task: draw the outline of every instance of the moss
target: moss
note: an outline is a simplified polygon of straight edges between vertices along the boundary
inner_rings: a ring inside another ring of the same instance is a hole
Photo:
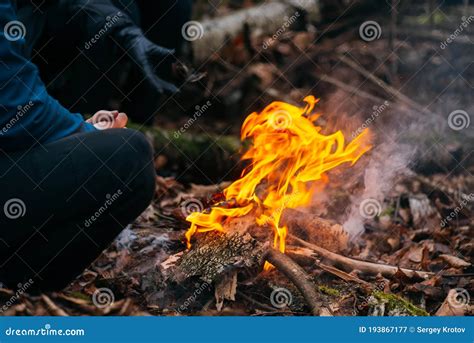
[[[417,23],[421,25],[426,25],[430,23],[430,16],[432,16],[433,24],[437,25],[441,24],[446,21],[445,20],[445,15],[442,14],[440,10],[435,10],[431,15],[425,14],[421,15],[417,17]]]
[[[430,24],[430,16],[432,16],[433,24],[438,25],[442,24],[446,22],[446,15],[441,12],[442,11],[436,10],[432,13],[432,15],[424,13],[425,14],[410,16],[406,16],[403,21],[404,21],[404,24],[411,26],[420,26],[421,24],[421,28]]]
[[[90,301],[91,299],[92,298],[88,295],[80,292],[74,291],[73,291],[68,294],[67,295],[73,298],[77,298],[78,299]]]
[[[395,212],[395,208],[392,206],[390,206],[385,209],[384,209],[380,215],[380,217],[381,217],[385,215],[392,217],[393,216]]]
[[[389,294],[379,291],[373,291],[372,296],[378,300],[378,301],[386,303],[389,311],[401,311],[409,315],[416,316],[429,316],[429,314],[424,310],[414,305],[407,300],[397,295],[393,294]]]
[[[325,294],[327,295],[334,296],[338,296],[340,295],[340,291],[336,289],[323,285],[318,285],[317,287],[320,292]]]

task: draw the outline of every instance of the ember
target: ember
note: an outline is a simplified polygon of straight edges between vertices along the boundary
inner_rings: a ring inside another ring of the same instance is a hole
[[[320,191],[328,181],[327,171],[347,162],[352,165],[370,148],[367,129],[362,132],[347,145],[341,130],[329,135],[321,135],[322,128],[314,123],[321,114],[313,113],[314,106],[319,101],[312,96],[307,96],[304,100],[307,104],[303,109],[283,102],[273,102],[260,113],[255,112],[249,115],[244,122],[241,131],[241,140],[252,139],[252,145],[241,159],[250,161],[248,166],[242,173],[241,177],[224,190],[225,202],[218,203],[203,212],[194,212],[186,218],[191,224],[186,234],[189,249],[191,245],[191,238],[196,232],[225,231],[226,222],[232,218],[244,216],[252,212],[258,225],[262,227],[269,227],[274,231],[273,247],[284,253],[287,227],[279,224],[282,213],[286,208],[304,207],[309,205],[315,192]]]

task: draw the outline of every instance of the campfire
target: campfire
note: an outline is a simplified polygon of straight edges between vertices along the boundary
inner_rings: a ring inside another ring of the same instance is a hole
[[[362,132],[350,142],[346,143],[343,133],[339,131],[328,135],[322,133],[323,128],[315,124],[320,115],[313,110],[318,101],[314,96],[308,96],[304,99],[306,107],[299,107],[283,102],[273,102],[260,112],[254,112],[247,117],[242,126],[241,133],[241,141],[251,140],[251,145],[241,159],[249,164],[243,171],[240,178],[234,182],[223,191],[224,200],[203,211],[191,213],[186,219],[192,224],[186,234],[188,248],[191,248],[191,238],[197,233],[213,231],[226,232],[226,227],[232,219],[249,215],[253,217],[255,222],[259,227],[272,229],[273,247],[284,253],[288,227],[280,222],[284,209],[293,209],[309,206],[316,192],[321,191],[329,181],[327,172],[343,164],[347,167],[355,164],[360,157],[371,148],[369,141],[369,133],[367,129]],[[272,266],[266,261],[265,270]]]

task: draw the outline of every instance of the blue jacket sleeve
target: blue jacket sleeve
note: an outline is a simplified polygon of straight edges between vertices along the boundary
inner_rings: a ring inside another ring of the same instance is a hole
[[[45,86],[40,79],[38,69],[21,54],[25,34],[28,34],[23,24],[17,20],[11,0],[0,0],[0,28],[4,28],[0,33],[0,150],[19,150],[28,148],[36,144],[48,143],[68,136],[75,133],[92,131],[96,130],[93,125],[85,122],[80,114],[72,114],[48,94]]]

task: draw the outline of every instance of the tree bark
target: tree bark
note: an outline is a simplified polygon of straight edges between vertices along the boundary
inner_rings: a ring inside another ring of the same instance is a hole
[[[319,1],[315,0],[285,0],[283,1],[276,1],[249,8],[236,11],[229,15],[202,21],[201,24],[203,29],[201,38],[197,39],[192,42],[192,48],[196,62],[203,62],[210,56],[223,47],[226,43],[237,37],[243,30],[246,25],[251,32],[259,31],[264,34],[269,35],[276,34],[278,30],[285,30],[286,25],[291,22],[292,15],[298,20],[304,20],[303,17],[308,16],[312,19],[319,20],[320,14]]]

